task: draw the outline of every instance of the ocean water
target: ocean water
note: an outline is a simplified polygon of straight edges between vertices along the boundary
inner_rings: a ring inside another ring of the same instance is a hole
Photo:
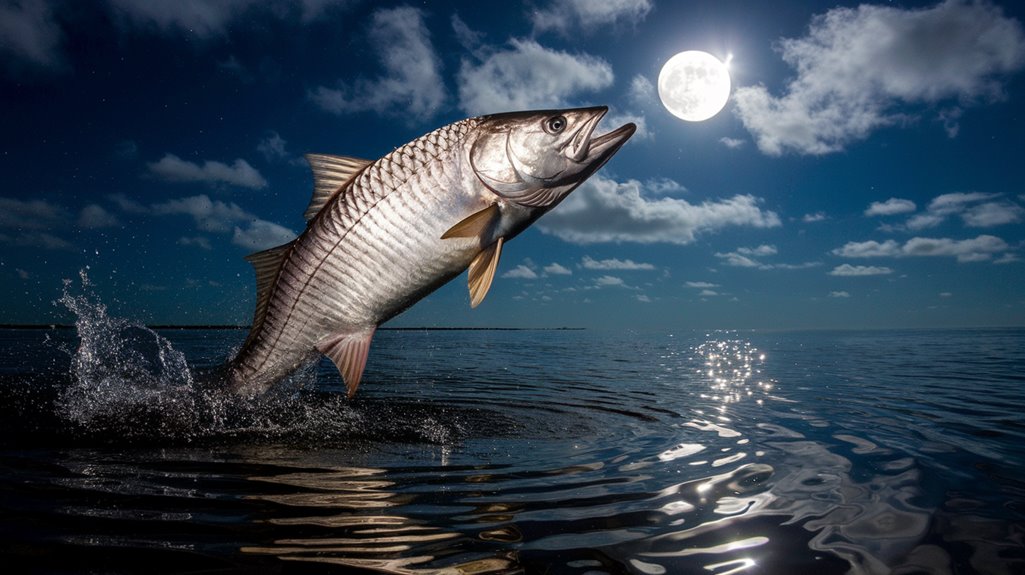
[[[360,394],[347,401],[338,376],[327,362],[304,371],[266,397],[247,402],[224,396],[207,380],[245,337],[243,330],[151,330],[109,314],[88,291],[62,301],[78,315],[77,330],[0,329],[0,553],[23,573],[633,573],[639,574],[842,573],[1025,573],[1025,329],[820,332],[651,331],[382,331],[377,334]]]

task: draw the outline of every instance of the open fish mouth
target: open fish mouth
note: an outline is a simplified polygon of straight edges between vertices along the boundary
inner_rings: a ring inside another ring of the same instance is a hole
[[[629,123],[608,133],[592,137],[597,126],[608,111],[608,107],[600,106],[579,111],[590,116],[578,130],[569,143],[569,158],[576,163],[591,163],[599,160],[602,164],[622,146],[636,130],[635,124]]]
[[[569,157],[576,163],[590,163],[600,159],[603,163],[622,146],[636,130],[636,126],[632,122],[608,133],[591,138],[598,124],[608,111],[608,107],[601,106],[582,110],[590,116],[573,137],[569,145],[570,151]]]
[[[614,130],[597,136],[590,137],[598,124],[608,109],[602,106],[580,131],[575,138],[583,138],[581,148],[578,153],[582,157],[577,162],[588,164],[587,175],[593,173],[602,167],[622,146],[636,131],[636,124],[628,123]]]
[[[590,142],[587,153],[588,161],[592,161],[598,158],[602,158],[602,163],[613,155],[636,131],[636,125],[633,123],[628,123],[610,132],[594,137]]]

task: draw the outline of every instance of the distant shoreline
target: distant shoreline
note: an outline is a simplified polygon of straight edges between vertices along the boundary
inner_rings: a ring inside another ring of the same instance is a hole
[[[434,327],[425,326],[421,327],[380,327],[377,331],[583,331],[587,328],[579,327],[558,327],[554,328],[534,327]],[[154,324],[145,327],[156,330],[248,330],[251,326],[219,325],[176,325]],[[59,329],[75,329],[75,324],[0,324],[0,329],[25,329],[40,330]]]

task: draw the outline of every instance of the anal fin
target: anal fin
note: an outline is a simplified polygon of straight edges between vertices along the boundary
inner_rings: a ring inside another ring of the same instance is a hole
[[[500,237],[497,241],[484,249],[476,256],[469,266],[468,283],[472,308],[476,307],[483,301],[491,286],[500,257],[504,239]]]
[[[354,396],[361,380],[366,364],[370,346],[376,327],[372,327],[368,330],[349,332],[342,332],[328,336],[316,344],[317,349],[331,359],[339,371],[346,385],[348,398]]]

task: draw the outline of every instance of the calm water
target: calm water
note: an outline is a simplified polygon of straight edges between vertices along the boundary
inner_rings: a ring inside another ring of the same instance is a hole
[[[271,397],[244,404],[205,389],[203,371],[222,362],[243,339],[243,331],[151,331],[106,316],[101,305],[84,296],[64,302],[79,314],[79,330],[0,330],[0,548],[8,561],[21,561],[28,573],[641,573],[1024,573],[1025,563],[1025,330],[809,332],[380,331],[359,396],[348,402],[330,364],[300,374]]]

